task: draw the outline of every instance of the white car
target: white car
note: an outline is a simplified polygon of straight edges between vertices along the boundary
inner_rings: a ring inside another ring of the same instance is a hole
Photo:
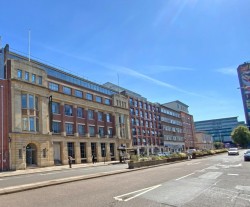
[[[238,148],[229,148],[228,151],[228,155],[239,155],[239,151]]]

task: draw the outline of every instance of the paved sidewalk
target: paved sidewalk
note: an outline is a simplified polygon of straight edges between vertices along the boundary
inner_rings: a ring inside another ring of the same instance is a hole
[[[28,168],[24,170],[8,171],[0,172],[0,177],[4,177],[15,176],[19,175],[35,173],[40,172],[58,171],[61,170],[70,169],[69,166],[70,165],[57,165],[59,166],[41,167],[28,167]],[[119,164],[119,161],[109,161],[107,162],[99,162],[94,164],[92,163],[74,164],[72,164],[72,168],[78,168],[95,167],[108,165],[115,164]],[[124,162],[123,164],[125,164]]]

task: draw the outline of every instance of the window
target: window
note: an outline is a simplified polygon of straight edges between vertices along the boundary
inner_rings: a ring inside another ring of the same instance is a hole
[[[94,111],[92,110],[88,110],[88,118],[89,120],[93,120],[94,118]]]
[[[21,79],[22,79],[22,70],[18,69],[17,72],[17,77]]]
[[[35,131],[35,128],[34,117],[30,117],[29,119],[30,131]]]
[[[114,155],[115,151],[115,148],[114,143],[110,143],[110,156],[114,156],[115,154]]]
[[[73,142],[69,142],[67,143],[68,151],[68,156],[71,156],[73,159],[75,156],[74,147],[74,143]]]
[[[98,112],[98,121],[103,121],[103,113],[102,112]]]
[[[38,110],[38,97],[35,97],[35,109]]]
[[[69,95],[71,95],[71,88],[64,86],[63,87],[63,93]]]
[[[38,84],[41,85],[42,85],[42,76],[38,76]]]
[[[135,113],[133,108],[130,108],[130,115],[134,115]]]
[[[86,93],[86,98],[87,100],[91,100],[92,102],[93,98],[93,95],[88,93]]]
[[[72,110],[73,112],[72,108],[73,107],[69,105],[65,105],[64,108],[65,115],[70,116],[72,116],[73,115]]]
[[[139,107],[142,108],[142,102],[140,100],[139,105]]]
[[[137,117],[139,112],[138,111],[138,110],[137,108],[135,113]]]
[[[129,104],[132,105],[133,105],[133,99],[131,97],[129,100]]]
[[[105,103],[106,105],[110,105],[111,103],[110,99],[105,99]]]
[[[49,89],[50,89],[54,91],[59,91],[59,85],[55,83],[49,82]]]
[[[23,125],[23,129],[24,131],[28,131],[29,130],[28,125],[28,118],[27,117],[23,117],[22,119]]]
[[[137,145],[137,138],[134,137],[133,140],[133,145]]]
[[[108,135],[110,138],[113,137],[113,129],[112,128],[108,128]]]
[[[136,119],[136,126],[139,126],[139,121],[140,120]]]
[[[106,144],[105,143],[101,143],[101,147],[102,157],[106,157]]]
[[[52,102],[52,113],[55,114],[60,114],[60,104],[55,102]]]
[[[61,123],[59,122],[54,122],[53,120],[52,125],[52,132],[55,133],[60,133],[61,132],[60,125],[61,127]]]
[[[101,103],[102,103],[102,97],[98,96],[96,96],[96,102]]]
[[[25,131],[30,131],[34,132],[37,131],[38,133],[39,129],[39,119],[33,116],[34,117],[22,117],[22,129]]]
[[[36,83],[36,75],[34,74],[32,74],[32,83]]]
[[[22,109],[27,108],[27,94],[22,94],[21,98],[22,108],[24,108]]]
[[[80,143],[80,154],[81,158],[86,158],[86,144],[84,143]]]
[[[89,133],[91,137],[95,136],[95,130],[94,126],[89,126]]]
[[[110,114],[106,114],[106,120],[107,122],[111,122],[111,119]]]
[[[136,135],[136,128],[132,128],[132,135]]]
[[[142,126],[144,126],[144,121],[142,119],[140,122],[141,127]]]
[[[131,124],[133,125],[137,124],[135,122],[135,119],[133,118],[131,118]]]
[[[80,125],[79,123],[78,128],[78,132],[80,136],[83,136],[85,134],[84,125]]]
[[[83,112],[83,108],[79,108],[81,107],[77,108],[77,117],[79,118],[83,118],[84,116]]]
[[[67,136],[68,135],[73,135],[73,124],[69,123],[65,123],[65,128]]]
[[[100,137],[104,137],[104,127],[99,127],[99,135]]]
[[[33,95],[29,95],[29,109],[34,109],[34,96]]]
[[[39,132],[39,118],[36,118],[36,132]]]
[[[25,80],[28,81],[29,81],[29,72],[25,72]]]
[[[83,98],[83,92],[78,90],[75,90],[75,96],[81,98]]]

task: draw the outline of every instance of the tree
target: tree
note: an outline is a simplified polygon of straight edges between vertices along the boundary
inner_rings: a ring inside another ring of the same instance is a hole
[[[214,145],[215,149],[220,149],[224,148],[224,144],[220,142],[214,142]]]
[[[247,147],[250,141],[250,133],[247,127],[245,126],[239,126],[237,127],[232,131],[231,136],[234,142],[235,143],[239,145],[244,148],[248,148]]]

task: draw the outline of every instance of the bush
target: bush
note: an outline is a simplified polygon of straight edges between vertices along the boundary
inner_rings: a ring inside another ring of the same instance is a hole
[[[130,160],[136,162],[134,161],[139,161],[139,157],[141,156],[135,155],[131,155]]]

